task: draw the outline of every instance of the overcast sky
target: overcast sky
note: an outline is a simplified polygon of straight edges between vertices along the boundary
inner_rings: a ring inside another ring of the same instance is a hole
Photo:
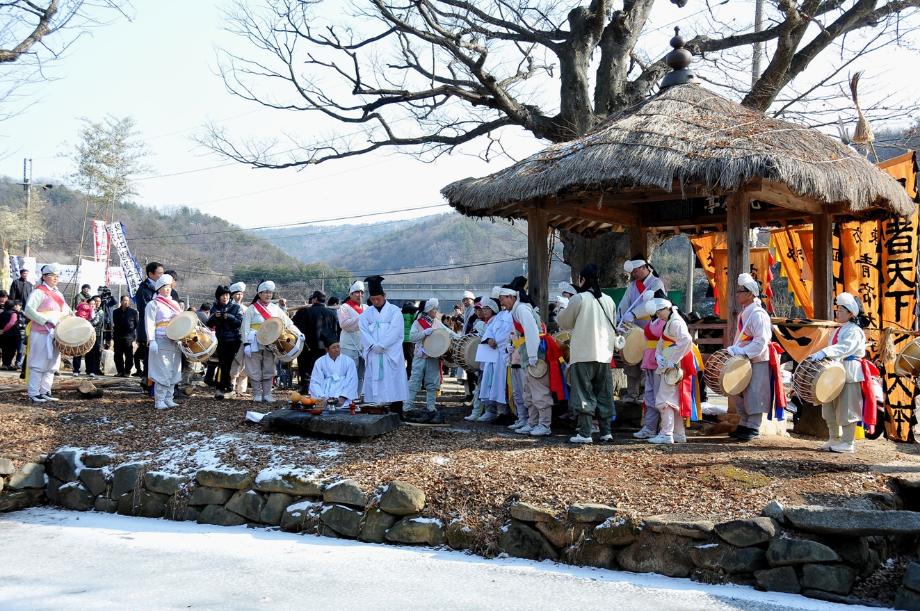
[[[315,117],[265,111],[228,94],[216,72],[218,47],[245,53],[247,46],[225,32],[222,8],[230,3],[224,0],[136,0],[132,21],[120,20],[79,40],[54,72],[57,79],[32,89],[28,110],[0,124],[0,174],[21,178],[23,156],[33,158],[35,176],[62,183],[71,170],[69,161],[61,157],[76,140],[80,117],[98,119],[107,114],[134,117],[152,154],[148,161],[153,176],[138,180],[139,203],[162,208],[186,204],[248,227],[440,204],[439,189],[451,180],[490,173],[509,163],[504,159],[490,165],[470,155],[455,154],[430,165],[401,154],[376,154],[311,167],[302,171],[254,170],[238,165],[195,171],[227,164],[226,160],[204,150],[192,140],[208,120],[221,123],[232,133],[272,136],[288,130],[309,135]],[[900,50],[873,58],[873,78],[904,95],[920,98],[917,82],[904,82],[905,68],[917,55]],[[540,149],[542,143],[510,131],[502,135],[517,157]],[[670,23],[693,8],[695,0],[683,11],[662,0],[653,13],[652,26]],[[669,27],[659,30],[653,44],[664,46],[671,31]],[[737,10],[746,15],[750,1],[736,0]],[[329,125],[318,124],[317,138],[329,133]],[[432,209],[397,216],[431,214]]]

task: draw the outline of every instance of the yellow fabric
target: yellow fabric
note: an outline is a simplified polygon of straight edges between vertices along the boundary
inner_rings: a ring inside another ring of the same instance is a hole
[[[165,327],[169,326],[170,322],[171,321],[158,321],[160,322],[156,322],[155,325],[157,327]]]
[[[258,330],[262,325],[262,323],[251,323],[250,325],[250,329],[253,330]]]

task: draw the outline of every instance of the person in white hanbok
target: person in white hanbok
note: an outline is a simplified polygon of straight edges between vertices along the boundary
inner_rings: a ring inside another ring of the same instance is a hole
[[[403,352],[404,324],[402,313],[400,308],[388,302],[381,283],[384,278],[380,276],[373,276],[365,279],[370,295],[371,306],[364,309],[359,320],[363,354],[365,362],[364,391],[364,399],[366,403],[377,404],[389,404],[392,410],[402,417],[403,405],[408,399],[408,382],[405,369]]]
[[[351,285],[348,298],[337,310],[338,322],[341,330],[340,337],[341,350],[343,354],[354,361],[358,373],[359,397],[363,394],[365,367],[359,322],[359,318],[365,308],[364,303],[365,283],[359,280]]]
[[[644,328],[651,320],[645,313],[645,303],[654,297],[667,298],[665,286],[650,263],[643,258],[637,257],[624,263],[624,270],[631,276],[625,293],[617,308],[617,319],[620,326],[631,324]],[[626,390],[620,399],[624,402],[641,403],[643,398],[642,386],[644,375],[640,364],[623,366],[623,370],[627,380]]]
[[[28,396],[32,402],[39,403],[59,400],[51,394],[55,371],[60,367],[60,353],[54,342],[54,329],[62,317],[72,313],[63,296],[57,288],[61,267],[55,263],[41,267],[41,281],[30,294],[24,307],[24,313],[29,322],[27,329],[28,344],[26,364],[28,377]]]
[[[341,354],[341,345],[336,342],[327,347],[327,354],[321,357],[315,362],[311,375],[309,387],[310,396],[318,398],[335,399],[341,407],[346,407],[358,398],[358,380],[357,369],[352,359]]]
[[[262,323],[271,318],[281,318],[284,322],[284,326],[296,334],[300,333],[284,310],[271,301],[276,287],[273,281],[264,281],[258,286],[257,297],[243,315],[242,332],[244,348],[244,360],[247,374],[251,382],[254,402],[274,403],[272,393],[273,379],[276,374],[276,358],[273,352],[258,343],[256,334]]]
[[[414,401],[421,388],[425,387],[426,399],[424,409],[415,407],[405,414],[405,421],[422,424],[445,424],[443,415],[437,411],[436,402],[437,394],[441,386],[441,356],[434,357],[425,352],[424,342],[435,330],[442,329],[446,331],[452,340],[460,336],[442,323],[439,314],[439,301],[433,297],[426,301],[422,314],[411,324],[409,336],[414,345],[413,365],[409,383],[409,400]]]
[[[164,409],[177,406],[173,399],[176,385],[181,380],[182,355],[177,342],[169,339],[166,334],[169,323],[182,312],[181,306],[171,296],[173,280],[169,274],[164,274],[157,279],[155,285],[156,295],[145,307],[144,323],[148,340],[149,376],[155,384],[154,389],[155,409]]]
[[[482,422],[491,422],[509,412],[507,390],[509,359],[512,348],[511,337],[514,325],[509,311],[501,308],[496,301],[499,287],[491,293],[495,296],[483,301],[483,307],[492,313],[481,340],[495,350],[496,361],[481,364],[480,398],[484,412],[474,420]],[[517,419],[510,426],[516,429],[526,425],[528,413],[524,401],[522,370],[518,368],[513,370],[511,379]]]
[[[855,453],[855,440],[857,424],[863,419],[864,403],[864,394],[863,389],[867,372],[863,362],[866,352],[866,335],[857,321],[861,313],[859,303],[853,295],[845,292],[836,297],[835,320],[843,325],[834,333],[828,346],[809,356],[808,360],[820,360],[827,358],[840,361],[846,370],[846,381],[840,394],[832,401],[822,405],[822,415],[828,428],[829,440],[820,448],[839,453]],[[870,409],[874,409],[875,405],[870,405]]]
[[[241,345],[232,363],[230,371],[230,380],[232,388],[232,393],[225,393],[225,397],[229,394],[234,394],[239,397],[246,392],[248,387],[248,377],[245,372],[244,355],[244,341]],[[229,289],[231,293],[231,301],[235,303],[240,307],[241,313],[245,314],[247,307],[243,301],[247,287],[244,282],[238,282],[230,285]]]

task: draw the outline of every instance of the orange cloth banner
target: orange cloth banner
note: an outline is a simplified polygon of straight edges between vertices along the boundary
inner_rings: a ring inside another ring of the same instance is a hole
[[[793,295],[795,304],[803,309],[806,318],[814,318],[814,311],[812,298],[813,292],[813,285],[811,267],[806,258],[800,234],[794,230],[788,228],[772,231],[771,236],[771,245],[780,264],[780,273],[787,278],[789,288]]]
[[[716,277],[727,279],[727,252],[724,233],[711,233],[691,237],[690,241],[710,284],[714,291],[716,301],[715,312],[717,316],[727,312],[727,282],[716,282]],[[768,312],[772,312],[772,304],[771,300],[773,295],[771,284],[773,277],[771,266],[775,262],[768,248],[751,248],[749,257],[750,272],[761,285],[766,297],[763,304]]]

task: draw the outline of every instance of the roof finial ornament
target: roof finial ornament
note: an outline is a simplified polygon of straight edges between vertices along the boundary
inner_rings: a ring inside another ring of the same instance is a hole
[[[692,60],[692,54],[685,47],[685,42],[679,33],[679,27],[675,27],[675,35],[670,41],[670,45],[674,48],[665,56],[665,62],[673,70],[662,79],[660,88],[664,89],[671,86],[688,83],[694,80],[695,76],[688,68]]]

